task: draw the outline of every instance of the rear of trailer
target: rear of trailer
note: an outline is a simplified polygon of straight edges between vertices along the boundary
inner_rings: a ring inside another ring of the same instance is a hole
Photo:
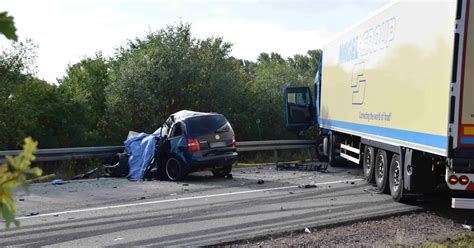
[[[366,181],[375,183],[380,191],[391,193],[395,200],[404,200],[409,193],[423,193],[432,191],[441,179],[445,179],[452,190],[474,190],[474,13],[474,4],[469,0],[448,0],[444,1],[401,1],[393,2],[333,40],[323,48],[322,61],[316,76],[313,103],[309,94],[309,89],[304,87],[289,87],[285,90],[287,127],[295,130],[311,126],[303,116],[313,116],[313,123],[321,128],[321,143],[319,147],[321,158],[332,163],[339,163],[342,159],[363,165]]]

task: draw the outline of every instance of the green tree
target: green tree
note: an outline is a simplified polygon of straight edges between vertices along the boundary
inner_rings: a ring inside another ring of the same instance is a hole
[[[17,132],[14,119],[21,115],[13,106],[12,104],[16,96],[17,88],[29,81],[34,79],[34,74],[36,70],[35,64],[36,54],[35,50],[36,46],[31,40],[27,40],[24,42],[14,42],[6,49],[0,53],[0,150],[5,149],[16,149],[20,147],[21,138],[15,136]]]
[[[225,42],[220,38],[197,39],[192,37],[190,24],[179,24],[151,33],[142,39],[138,38],[119,50],[113,64],[112,81],[106,90],[107,100],[107,107],[113,123],[117,124],[122,131],[122,140],[127,129],[152,132],[158,127],[165,118],[172,113],[184,109],[189,109],[199,111],[214,111],[223,113],[230,119],[238,123],[240,107],[246,87],[239,61],[229,56],[231,49],[231,44]]]
[[[73,147],[84,145],[84,137],[85,129],[84,119],[86,119],[88,114],[83,105],[79,104],[68,97],[59,87],[37,79],[31,79],[17,88],[14,97],[10,102],[10,107],[17,113],[21,113],[10,117],[9,125],[14,126],[13,136],[16,140],[11,142],[17,148],[20,142],[17,137],[33,136],[42,144],[42,148]],[[8,148],[13,150],[13,147]]]
[[[59,81],[61,93],[66,94],[69,99],[71,99],[74,105],[78,105],[82,108],[81,111],[87,113],[86,117],[79,121],[84,127],[83,140],[82,144],[91,146],[96,145],[103,145],[107,144],[107,140],[105,140],[102,134],[107,132],[106,99],[106,94],[105,89],[110,83],[109,72],[110,68],[108,59],[103,56],[102,53],[95,53],[97,54],[93,57],[83,59],[78,63],[69,66],[65,76]]]

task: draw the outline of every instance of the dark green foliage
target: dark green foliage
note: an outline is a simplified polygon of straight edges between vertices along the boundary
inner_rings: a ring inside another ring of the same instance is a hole
[[[6,35],[4,36],[8,39],[10,39],[15,41],[17,40],[16,29],[14,25],[13,17],[8,15],[8,13],[6,12],[0,12],[0,34]]]
[[[69,66],[66,75],[55,85],[34,78],[34,46],[30,43],[16,43],[12,49],[0,55],[0,150],[18,148],[22,138],[29,135],[38,140],[42,148],[105,145],[118,145],[123,142],[129,130],[150,133],[157,129],[164,119],[170,114],[183,109],[222,113],[230,120],[239,140],[276,139],[295,138],[295,134],[287,132],[284,126],[283,88],[287,85],[312,85],[320,54],[318,50],[311,50],[305,55],[298,55],[285,59],[278,53],[262,53],[255,62],[237,59],[231,56],[232,45],[223,41],[222,37],[192,38],[190,25],[180,23],[135,39],[117,50],[113,57],[107,58],[100,53]]]

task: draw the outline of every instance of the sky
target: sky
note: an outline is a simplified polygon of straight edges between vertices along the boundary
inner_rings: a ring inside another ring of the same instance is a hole
[[[67,66],[78,62],[83,58],[92,56],[99,51],[108,56],[113,55],[116,48],[125,44],[128,40],[144,36],[151,31],[155,31],[180,22],[191,23],[192,35],[198,38],[205,38],[210,36],[223,37],[225,41],[233,44],[232,56],[243,59],[255,60],[261,52],[276,52],[285,57],[301,54],[305,54],[307,50],[320,48],[331,39],[389,2],[389,0],[228,0],[154,0],[0,0],[0,12],[7,11],[13,16],[20,40],[28,38],[38,45],[37,54],[38,77],[54,84],[65,75]],[[7,42],[4,37],[0,37],[0,49],[4,49]]]

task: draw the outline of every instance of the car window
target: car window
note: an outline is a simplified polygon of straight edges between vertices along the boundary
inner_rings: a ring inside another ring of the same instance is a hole
[[[178,137],[182,135],[182,128],[180,123],[176,123],[173,127],[170,135],[170,138],[174,137]]]
[[[224,116],[220,115],[210,115],[204,116],[194,117],[186,120],[187,127],[190,134],[194,136],[218,132],[226,132],[230,130],[230,126],[227,120]]]

